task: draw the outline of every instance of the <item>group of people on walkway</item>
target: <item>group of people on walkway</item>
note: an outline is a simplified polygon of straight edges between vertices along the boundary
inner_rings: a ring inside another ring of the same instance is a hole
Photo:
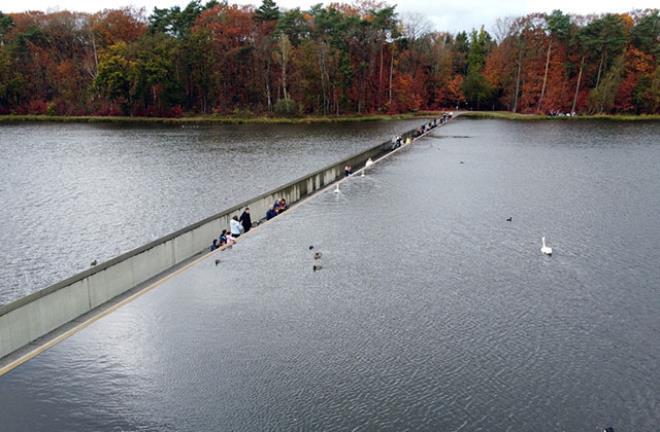
[[[448,113],[443,113],[439,119],[436,118],[429,122],[424,124],[420,127],[415,130],[414,134],[415,138],[424,134],[434,128],[440,125],[447,123],[447,121],[453,117],[453,111]]]
[[[267,212],[265,217],[267,221],[268,220],[269,220],[280,214],[288,209],[288,205],[285,199],[281,198],[280,200],[276,200],[273,206]]]
[[[391,143],[390,149],[393,150],[399,148],[403,143],[403,139],[401,136],[397,135],[398,136],[393,136]]]
[[[234,244],[237,238],[251,229],[253,225],[249,207],[246,207],[240,216],[233,216],[230,222],[229,230],[223,229],[219,237],[213,240],[210,249],[212,251],[226,245],[230,246]],[[453,115],[453,113],[444,113],[440,119],[435,119],[423,125],[413,132],[413,136],[416,137],[422,135],[431,129],[439,125],[447,122]],[[288,209],[288,205],[285,199],[283,198],[275,201],[274,205],[266,212],[265,219],[270,220]],[[392,141],[391,150],[395,149],[401,146],[404,142],[402,136],[393,136]],[[348,163],[344,168],[344,172],[345,176],[350,176],[353,172],[353,167]],[[370,166],[371,159],[368,160],[366,166]],[[406,143],[410,142],[411,137],[407,137]]]
[[[577,116],[577,114],[575,111],[569,112],[564,112],[557,110],[552,110],[548,112],[548,115],[552,117],[560,117],[564,116],[569,117]]]
[[[246,207],[240,216],[233,216],[230,220],[230,224],[229,229],[223,229],[219,237],[213,240],[210,249],[212,251],[226,245],[230,246],[234,244],[237,238],[246,233],[252,229],[253,224],[249,207]],[[273,206],[268,210],[265,216],[265,220],[269,220],[288,209],[288,205],[285,199],[281,198],[275,202]]]
[[[210,249],[212,251],[226,245],[232,246],[238,237],[247,232],[251,229],[253,225],[249,207],[246,207],[240,216],[233,216],[231,220],[229,229],[223,229],[219,237],[213,240]]]

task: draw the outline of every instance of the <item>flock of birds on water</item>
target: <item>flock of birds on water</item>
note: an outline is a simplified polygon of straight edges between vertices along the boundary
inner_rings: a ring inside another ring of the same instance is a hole
[[[322,265],[320,263],[316,263],[322,257],[322,253],[318,251],[313,253],[313,258],[315,262],[313,266],[313,270],[314,272],[318,271],[322,269]],[[540,250],[543,255],[551,256],[553,252],[552,248],[547,246],[546,243],[545,236],[543,236],[541,240],[542,240],[542,246]],[[365,171],[373,165],[374,165],[374,161],[369,157],[365,164],[365,167],[361,171],[361,177],[365,177]],[[334,192],[337,194],[341,193],[339,182],[337,182],[335,186]],[[95,260],[89,265],[93,267],[97,265],[97,260]],[[219,259],[215,259],[215,266],[219,265],[220,261]],[[513,218],[509,217],[505,219],[508,222],[512,222]],[[310,245],[308,250],[313,250],[315,246]],[[465,162],[461,160],[459,164],[464,166]]]
[[[323,255],[321,251],[315,250],[315,245],[309,245],[307,249],[312,252],[312,256],[314,263],[312,268],[313,272],[320,271],[323,267],[320,261]],[[545,237],[544,235],[541,239],[542,246],[540,250],[543,255],[551,256],[553,252],[552,248],[547,246]],[[366,163],[364,168],[361,171],[361,177],[365,176],[366,168],[370,167],[375,163],[369,158]],[[613,427],[607,427],[601,431],[604,432],[614,432]],[[337,183],[334,190],[335,193],[340,193],[341,191],[338,183]],[[505,219],[508,223],[514,221],[511,216]],[[93,267],[97,265],[97,260],[93,260],[90,265]],[[215,259],[215,265],[217,266],[221,263],[220,259]],[[465,164],[464,161],[460,161],[461,166]],[[231,246],[227,247],[231,249]]]
[[[315,249],[314,245],[310,245],[308,248],[312,253],[314,263],[312,269],[314,273],[322,269],[323,267],[320,262],[322,256],[322,252],[313,250]],[[542,244],[541,251],[544,255],[551,256],[552,254],[552,248],[546,245],[545,236],[543,236],[541,240],[542,240]],[[364,177],[366,169],[372,166],[375,163],[369,158],[365,164],[365,168],[361,170],[361,177]],[[341,193],[339,182],[335,186],[334,192],[337,194]],[[508,222],[512,222],[514,218],[509,217],[505,219]],[[460,161],[460,164],[463,165],[465,161]],[[216,264],[217,266],[220,260],[216,260]]]
[[[543,255],[551,256],[553,252],[552,248],[546,245],[545,235],[541,239],[542,246],[540,250]],[[365,164],[365,168],[361,170],[361,177],[364,177],[366,169],[374,164],[370,157]],[[334,190],[335,193],[341,193],[339,183],[337,183]],[[320,259],[321,255],[320,251],[314,254],[314,259],[316,260]],[[314,272],[319,270],[322,268],[321,265],[316,265],[316,263],[313,267]],[[508,222],[512,222],[514,218],[509,217],[505,219]],[[465,162],[462,159],[459,163],[464,166]],[[309,246],[310,251],[315,247]]]
[[[322,252],[318,251],[314,251],[315,247],[314,245],[311,245],[307,248],[312,251],[312,256],[314,263],[312,268],[313,272],[319,271],[323,268],[319,260],[322,258]],[[544,255],[551,256],[552,254],[552,248],[547,246],[545,240],[545,235],[542,238],[542,244],[541,251]],[[509,217],[505,219],[508,222],[512,222],[513,218]],[[217,266],[220,260],[216,260],[216,264]],[[338,184],[336,190],[338,192]],[[604,432],[608,432],[607,430]]]
[[[551,256],[553,252],[552,248],[546,245],[545,236],[543,236],[541,240],[542,240],[542,246],[540,250],[544,255]],[[512,222],[513,218],[509,217],[505,219],[508,222]],[[461,160],[459,163],[464,166],[464,161]]]
[[[313,272],[320,271],[323,267],[320,262],[322,256],[322,252],[318,251],[313,251],[312,256],[314,263],[312,268]],[[553,252],[551,247],[547,247],[545,237],[544,235],[541,240],[542,240],[542,246],[540,250],[544,255],[551,256]],[[365,164],[365,168],[361,170],[361,177],[364,177],[365,175],[366,168],[370,167],[375,163],[369,158]],[[334,191],[336,194],[341,193],[339,183],[336,183]],[[509,217],[505,219],[508,223],[513,221],[513,217]],[[311,252],[316,248],[312,244],[308,248]],[[220,259],[216,259],[214,263],[217,267],[220,263]],[[94,260],[91,264],[91,266],[95,266],[97,264],[97,260]],[[463,165],[465,161],[460,161],[460,164]]]

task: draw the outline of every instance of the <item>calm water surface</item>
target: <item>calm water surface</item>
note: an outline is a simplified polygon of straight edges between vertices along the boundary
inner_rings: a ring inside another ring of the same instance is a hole
[[[660,425],[660,193],[659,124],[559,123],[522,123],[458,120],[376,167],[365,177],[344,182],[341,194],[324,193],[251,233],[230,251],[215,254],[0,379],[0,416],[3,432],[281,430],[370,431],[595,431],[610,425],[618,432],[656,432]],[[310,243],[323,253],[321,271],[313,273]],[[556,253],[550,258],[540,254],[540,236],[545,235]]]
[[[144,244],[338,160],[380,143],[395,134],[419,126],[420,120],[350,124],[308,125],[258,125],[162,127],[60,124],[4,125],[0,127],[0,227],[0,305],[86,269],[93,260],[103,261]]]

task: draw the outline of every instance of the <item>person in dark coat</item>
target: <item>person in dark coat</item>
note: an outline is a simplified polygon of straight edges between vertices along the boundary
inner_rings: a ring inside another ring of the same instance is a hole
[[[251,229],[252,225],[250,211],[250,209],[246,207],[244,211],[241,215],[240,217],[240,221],[244,229],[245,233],[249,231]]]
[[[277,209],[278,207],[276,203],[274,206],[267,211],[266,216],[266,220],[269,220],[277,216]]]

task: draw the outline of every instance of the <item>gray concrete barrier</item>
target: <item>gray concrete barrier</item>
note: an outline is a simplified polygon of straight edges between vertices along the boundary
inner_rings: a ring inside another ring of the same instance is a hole
[[[157,240],[105,262],[53,285],[6,305],[0,307],[0,359],[8,355],[56,329],[141,284],[165,272],[175,266],[207,250],[211,242],[223,229],[228,228],[231,217],[239,215],[245,207],[250,207],[254,219],[260,219],[277,199],[284,198],[289,204],[293,204],[336,181],[344,176],[344,166],[349,165],[358,170],[370,158],[375,159],[391,151],[392,142],[386,142],[309,174]],[[403,134],[404,139],[419,134],[414,130]]]

